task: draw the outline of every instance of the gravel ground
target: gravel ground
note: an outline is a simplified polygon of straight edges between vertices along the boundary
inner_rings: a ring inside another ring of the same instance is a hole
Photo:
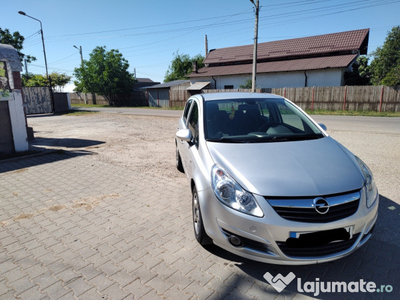
[[[159,175],[169,177],[183,176],[175,170],[175,152],[174,137],[177,119],[173,118],[96,113],[78,116],[70,116],[66,115],[58,116],[34,117],[28,118],[28,125],[33,127],[35,137],[34,146],[41,147],[62,149],[71,148],[78,150],[90,151],[98,155],[99,160],[105,162],[136,169],[144,172],[151,171]]]
[[[80,151],[88,151],[96,155],[100,161],[118,165],[163,177],[182,181],[182,188],[186,188],[185,176],[177,171],[175,167],[175,154],[174,135],[176,131],[178,117],[158,117],[111,113],[94,113],[85,115],[76,116],[72,115],[28,117],[28,125],[33,127],[35,135],[33,146]],[[329,134],[367,163],[373,172],[381,196],[380,200],[379,221],[381,225],[376,228],[377,235],[384,241],[400,246],[400,240],[394,236],[400,237],[400,228],[394,224],[399,224],[400,218],[400,150],[400,118],[347,117],[319,116],[312,116],[316,121],[327,125]]]
[[[180,173],[175,171],[175,156],[174,135],[176,131],[178,117],[158,117],[133,115],[125,114],[93,113],[85,115],[76,116],[70,115],[28,117],[28,125],[33,127],[36,139],[33,143],[34,146],[53,148],[72,148],[76,150],[85,150],[98,154],[99,160],[144,171],[150,171],[168,177],[183,177]],[[400,204],[399,176],[400,172],[400,118],[347,117],[333,116],[312,116],[317,121],[327,125],[329,134],[366,162],[373,172],[381,194],[386,197]]]

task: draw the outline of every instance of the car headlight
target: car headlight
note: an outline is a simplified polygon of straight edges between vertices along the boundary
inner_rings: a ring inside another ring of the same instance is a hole
[[[375,202],[377,198],[378,194],[378,191],[376,186],[374,180],[371,170],[368,167],[361,159],[356,156],[357,157],[355,157],[363,173],[365,180],[366,200],[366,204],[368,208],[372,206]]]
[[[224,204],[235,210],[251,215],[258,217],[263,217],[263,213],[253,195],[245,190],[224,170],[220,166],[214,165],[211,172],[212,180],[212,187],[215,194],[218,199]]]

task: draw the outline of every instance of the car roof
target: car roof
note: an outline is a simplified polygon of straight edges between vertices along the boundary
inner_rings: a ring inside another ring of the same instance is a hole
[[[233,99],[237,100],[244,99],[248,100],[249,99],[284,99],[283,97],[278,95],[267,93],[257,93],[235,92],[222,92],[220,93],[206,93],[198,95],[196,96],[201,96],[204,100],[205,101],[226,100],[227,99],[233,100]]]

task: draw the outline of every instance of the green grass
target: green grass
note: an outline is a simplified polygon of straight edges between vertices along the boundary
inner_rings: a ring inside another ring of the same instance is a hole
[[[136,108],[153,109],[168,110],[182,110],[185,108],[183,107],[175,107],[177,106],[173,107],[154,107],[143,106],[139,107],[133,107]]]
[[[136,107],[128,106],[122,106],[117,108],[136,108],[151,109],[170,110],[182,110],[185,108],[183,107],[166,107],[168,108],[162,107],[156,107],[140,106]],[[86,108],[84,107],[91,108],[95,108],[99,107],[99,108],[103,107],[107,107],[112,108],[112,106],[108,105],[102,105],[84,104],[71,104],[72,107],[79,107]]]
[[[96,107],[111,107],[108,105],[102,105],[86,104],[71,104],[72,107],[89,107],[87,108]]]
[[[311,115],[328,115],[349,116],[363,116],[384,117],[400,117],[400,112],[386,112],[366,111],[344,111],[340,110],[338,111],[318,110],[310,111],[312,110],[306,110],[307,113]]]
[[[59,115],[74,116],[78,116],[90,114],[95,114],[100,112],[90,111],[67,111],[69,112],[57,113],[57,115]]]

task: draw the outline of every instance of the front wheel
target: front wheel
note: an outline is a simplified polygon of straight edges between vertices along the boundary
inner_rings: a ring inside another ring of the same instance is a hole
[[[202,216],[196,187],[194,185],[192,192],[192,210],[193,220],[194,232],[196,240],[202,245],[208,245],[212,243],[211,239],[207,234],[204,228]]]

